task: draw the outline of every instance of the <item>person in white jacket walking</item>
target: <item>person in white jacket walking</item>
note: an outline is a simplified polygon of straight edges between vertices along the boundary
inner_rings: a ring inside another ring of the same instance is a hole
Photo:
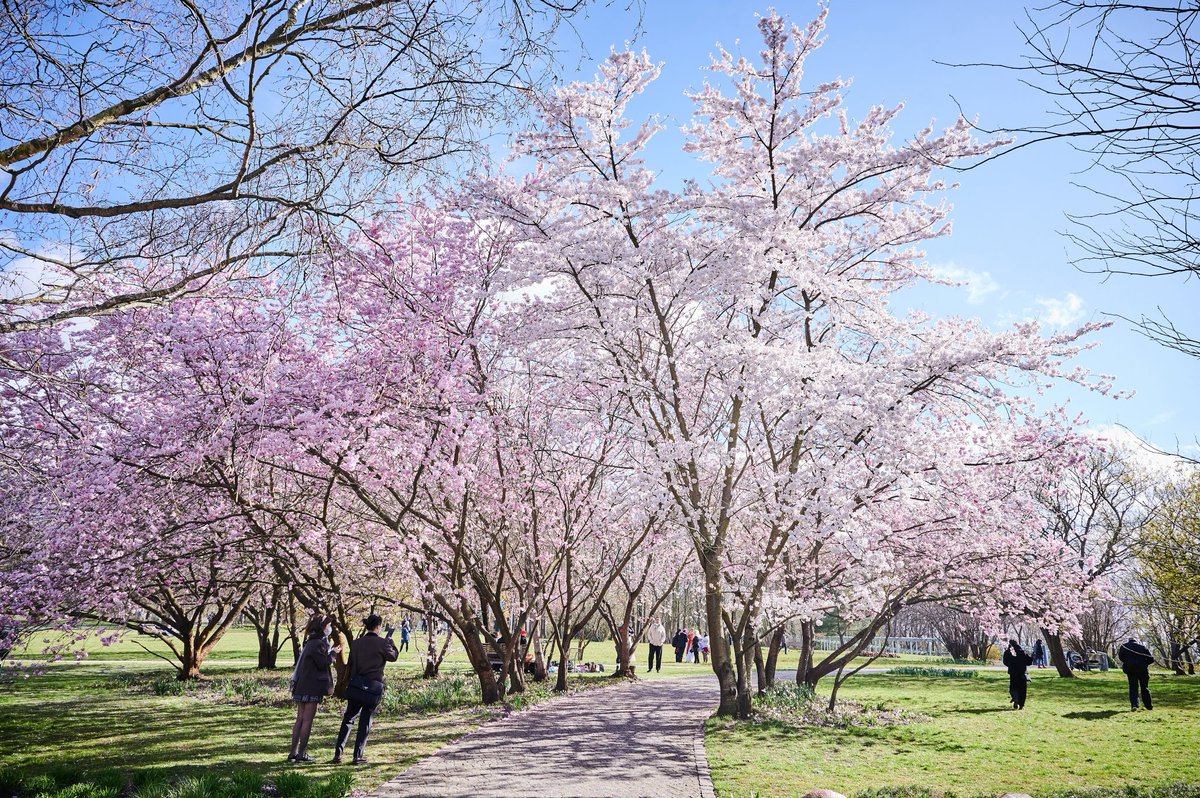
[[[649,654],[648,671],[654,671],[661,672],[662,650],[667,638],[667,631],[659,618],[655,617],[646,630],[646,638],[649,645]]]

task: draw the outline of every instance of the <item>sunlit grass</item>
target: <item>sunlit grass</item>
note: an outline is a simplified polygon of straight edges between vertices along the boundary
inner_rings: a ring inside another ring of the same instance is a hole
[[[849,795],[886,787],[930,788],[935,795],[947,790],[961,796],[996,796],[1008,791],[1047,795],[1066,788],[1146,787],[1177,782],[1200,783],[1200,678],[1154,676],[1155,710],[1130,713],[1124,678],[1118,673],[1084,675],[1076,680],[1059,679],[1047,671],[1034,674],[1026,708],[1018,713],[1008,707],[1006,673],[984,671],[971,679],[867,674],[850,680],[838,694],[846,699],[908,709],[929,716],[929,722],[883,728],[788,728],[780,724],[731,723],[721,720],[709,720],[705,745],[719,796],[798,796],[821,786]]]
[[[297,768],[317,776],[340,771],[329,763],[343,703],[329,699],[318,713],[309,749],[318,762],[305,766],[289,765],[286,759],[294,713],[286,688],[287,671],[259,672],[247,666],[212,668],[203,682],[180,685],[164,665],[150,662],[130,664],[60,664],[39,675],[0,686],[0,771],[42,772],[65,766],[87,770],[114,769],[124,772],[164,769],[173,774],[202,775],[240,769],[272,778]],[[389,694],[375,721],[368,748],[370,765],[352,769],[356,787],[371,788],[495,716],[550,699],[551,684],[530,685],[529,691],[506,706],[486,708],[479,704],[478,688],[472,677],[452,674],[434,683],[419,678],[413,668],[396,668],[389,672]],[[572,690],[610,683],[597,677],[572,677]]]

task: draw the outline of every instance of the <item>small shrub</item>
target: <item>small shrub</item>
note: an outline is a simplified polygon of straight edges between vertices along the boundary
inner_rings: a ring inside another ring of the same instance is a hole
[[[344,798],[350,791],[354,778],[347,772],[337,773],[323,780],[294,772],[282,773],[276,780],[275,787],[279,798]]]
[[[966,665],[983,666],[987,664],[987,661],[983,659],[971,659],[951,657],[942,657],[931,660],[937,664],[962,665]]]
[[[974,678],[978,677],[978,671],[973,670],[946,668],[937,668],[910,666],[892,668],[890,673],[896,675],[923,677],[956,678]]]
[[[184,695],[187,691],[188,684],[172,676],[167,676],[163,675],[155,678],[150,681],[150,689],[155,695],[162,696],[177,696]]]

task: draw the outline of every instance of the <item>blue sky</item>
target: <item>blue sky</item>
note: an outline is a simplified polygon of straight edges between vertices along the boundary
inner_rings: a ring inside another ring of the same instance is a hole
[[[911,303],[933,314],[974,317],[997,328],[1017,319],[1037,317],[1051,325],[1103,320],[1105,311],[1132,317],[1156,314],[1159,307],[1178,324],[1194,331],[1200,328],[1196,286],[1171,278],[1110,277],[1082,272],[1071,265],[1072,247],[1062,233],[1069,225],[1066,215],[1105,207],[1077,182],[1103,186],[1101,174],[1085,171],[1089,160],[1063,144],[1030,147],[958,176],[961,187],[952,193],[954,234],[929,244],[929,262],[969,282],[964,287],[933,287],[912,293]],[[1021,3],[860,0],[832,0],[824,47],[808,61],[806,76],[816,82],[839,76],[853,78],[845,106],[853,119],[875,104],[907,106],[894,125],[898,137],[921,129],[932,119],[948,125],[961,109],[983,127],[1026,124],[1045,120],[1046,97],[1021,85],[1016,74],[1000,69],[951,67],[937,63],[1018,62],[1023,40],[1016,26],[1024,16]],[[615,6],[594,8],[575,28],[588,52],[576,73],[568,54],[566,79],[591,77],[596,61],[631,38],[664,65],[662,76],[631,109],[634,114],[658,113],[670,126],[654,140],[648,159],[668,183],[706,172],[680,152],[678,127],[688,121],[692,109],[683,92],[699,86],[715,42],[752,57],[759,51],[755,15],[768,7],[739,2],[647,0],[639,29],[637,11]],[[1067,387],[1048,396],[1050,402],[1066,401],[1101,431],[1120,424],[1160,448],[1199,454],[1200,423],[1192,409],[1200,389],[1198,362],[1148,341],[1118,318],[1112,327],[1094,336],[1100,345],[1079,360],[1092,371],[1115,375],[1118,390],[1135,394],[1122,401]],[[817,2],[776,2],[777,11],[803,25],[818,12]],[[573,34],[562,34],[563,48],[579,47]]]

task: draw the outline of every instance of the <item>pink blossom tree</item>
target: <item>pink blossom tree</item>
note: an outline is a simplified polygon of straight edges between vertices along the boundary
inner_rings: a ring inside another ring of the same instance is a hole
[[[804,87],[804,62],[821,41],[825,13],[802,29],[773,14],[759,22],[764,44],[758,63],[720,50],[710,69],[731,82],[732,94],[708,84],[695,95],[697,122],[688,128],[687,151],[713,164],[712,179],[674,192],[658,188],[641,155],[660,125],[653,120],[635,126],[625,115],[627,103],[650,84],[659,70],[643,53],[613,52],[594,82],[571,84],[542,99],[540,125],[516,139],[515,155],[535,159],[537,168],[521,179],[495,178],[482,206],[524,236],[506,271],[511,291],[536,286],[546,322],[535,335],[573,342],[588,379],[621,386],[644,468],[671,497],[703,570],[714,668],[721,685],[720,714],[747,714],[750,706],[750,669],[764,605],[773,591],[788,592],[783,566],[804,569],[804,553],[840,536],[863,537],[866,543],[842,548],[872,554],[860,565],[877,571],[892,534],[912,527],[933,538],[930,523],[945,516],[969,542],[959,552],[1003,544],[990,525],[966,525],[969,510],[930,469],[932,452],[962,460],[945,469],[984,468],[1021,456],[1003,448],[1036,413],[1030,404],[996,389],[1009,381],[1039,386],[1054,378],[1083,378],[1060,365],[1077,351],[1084,331],[1042,339],[1034,324],[995,334],[967,321],[892,315],[887,306],[899,289],[930,278],[918,244],[949,231],[940,167],[988,152],[995,144],[973,140],[971,124],[961,118],[938,135],[930,127],[896,145],[890,129],[901,108],[875,108],[854,123],[842,108],[842,80]],[[915,511],[932,484],[939,510],[909,519],[892,508],[885,524],[878,506],[891,503]],[[844,585],[855,603],[876,592],[855,578]]]

